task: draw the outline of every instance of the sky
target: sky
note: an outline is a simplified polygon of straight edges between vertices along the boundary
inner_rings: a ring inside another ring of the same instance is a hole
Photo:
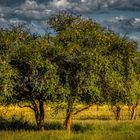
[[[85,16],[83,17],[88,17],[93,19],[95,21],[100,23],[101,25],[114,31],[118,34],[127,36],[132,39],[133,39],[138,42],[140,49],[140,0],[0,0],[0,27],[5,28],[7,28],[9,24],[16,24],[14,25],[22,24],[26,24],[28,28],[29,27],[31,32],[39,34],[44,34],[47,29],[47,18],[48,18],[50,14],[54,14],[59,12],[60,11],[69,11]]]

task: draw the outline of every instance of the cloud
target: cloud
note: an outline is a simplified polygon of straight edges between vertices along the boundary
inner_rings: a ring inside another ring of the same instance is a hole
[[[62,9],[70,9],[79,12],[90,12],[94,10],[106,8],[104,9],[113,9],[111,8],[115,9],[128,10],[140,10],[140,1],[138,0],[132,0],[134,1],[130,0],[74,0],[76,1],[72,0],[53,0],[48,3],[49,6],[54,8],[55,7],[56,9],[59,8],[59,10]]]
[[[136,32],[140,32],[140,18],[130,18],[130,19],[123,16],[118,16],[120,17],[115,17],[114,19],[108,20],[103,21],[104,24],[109,28],[116,32],[129,33]]]
[[[28,20],[36,19],[38,20],[42,19],[42,20],[46,17],[52,12],[54,13],[61,10],[67,10],[78,13],[82,14],[89,13],[93,13],[94,10],[103,9],[113,9],[132,10],[140,10],[140,0],[97,0],[12,0],[0,0],[0,17],[11,18],[16,18]]]
[[[6,19],[2,18],[0,18],[0,23],[6,23],[8,21]]]
[[[9,7],[8,6],[10,7],[13,6],[11,7],[19,5],[25,2],[25,0],[0,0],[0,4],[1,6],[5,6]]]
[[[54,0],[52,1],[48,4],[52,7],[65,9],[68,8],[72,8],[72,3],[71,3],[67,0]]]
[[[47,27],[46,26],[48,16],[52,13],[56,13],[61,10],[66,10],[85,15],[83,14],[93,13],[98,10],[103,12],[105,11],[107,15],[108,9],[134,10],[136,10],[140,11],[140,0],[0,0],[0,27],[5,27],[7,23],[8,24],[11,23],[16,24],[25,23],[33,30],[37,31],[41,30],[41,34]],[[127,18],[124,16],[116,16],[116,17],[110,20],[104,20],[104,22],[102,18],[102,25],[103,25],[110,28],[116,32],[123,33],[140,32],[140,16],[136,16],[139,18]],[[102,16],[103,14],[104,13],[99,13],[101,14],[97,16]]]
[[[27,24],[27,22],[23,20],[19,20],[19,19],[14,18],[7,21],[10,22],[8,23],[15,25]]]
[[[12,7],[3,5],[0,4],[0,17],[2,17],[6,19],[17,18],[20,20],[30,21],[33,20],[42,20],[47,19],[48,15],[50,14],[51,10],[48,9],[46,4],[40,3],[36,2],[38,1],[32,0],[25,0],[24,3],[20,3],[20,5]]]
[[[26,10],[28,11],[24,10],[16,10],[15,12],[16,16],[20,18],[20,19],[29,20],[27,21],[36,20],[42,20],[47,19],[49,14],[51,11],[47,9],[45,9],[40,11],[36,10]]]

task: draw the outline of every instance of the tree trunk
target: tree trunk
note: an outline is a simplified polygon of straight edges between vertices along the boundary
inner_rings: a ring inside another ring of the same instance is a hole
[[[65,125],[67,131],[70,132],[71,130],[72,116],[72,114],[71,109],[68,108],[66,112],[66,116]]]
[[[45,102],[41,101],[39,103],[39,109],[40,113],[39,120],[39,125],[38,126],[39,130],[44,130],[44,103]]]
[[[116,120],[120,120],[121,111],[121,107],[117,106],[116,109]]]
[[[130,107],[130,119],[132,120],[136,120],[137,116],[137,107],[139,104],[140,100],[137,101],[137,102]]]
[[[99,104],[97,104],[96,109],[98,112],[99,110]]]
[[[43,101],[39,101],[39,108],[35,102],[32,103],[34,108],[35,117],[37,126],[37,130],[44,130],[44,102]]]
[[[131,108],[131,115],[130,119],[133,120],[137,119],[136,118],[137,110],[136,112],[136,107],[133,105]]]
[[[72,116],[73,111],[73,107],[74,99],[71,98],[70,100],[69,98],[68,105],[66,112],[66,114],[65,127],[66,129],[70,134],[71,130]]]

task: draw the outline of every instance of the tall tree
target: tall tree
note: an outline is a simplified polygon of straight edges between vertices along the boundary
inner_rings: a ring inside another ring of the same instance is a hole
[[[103,29],[100,25],[96,23],[91,20],[82,18],[82,17],[63,13],[65,14],[56,15],[49,19],[49,23],[56,33],[56,35],[54,39],[54,43],[60,46],[62,50],[60,51],[62,52],[57,62],[56,62],[60,70],[60,77],[63,78],[63,82],[69,86],[70,91],[67,95],[67,100],[66,123],[66,129],[70,131],[71,118],[75,111],[75,105],[77,101],[79,102],[88,103],[88,105],[95,103],[98,101],[107,103],[111,105],[115,110],[116,119],[119,119],[120,117],[121,106],[130,102],[134,102],[136,99],[139,92],[139,82],[136,77],[135,67],[137,63],[137,59],[138,57],[136,44],[128,39],[119,36],[110,31]],[[78,113],[79,111],[84,109],[79,109]]]
[[[84,110],[84,109],[88,109],[92,104],[96,102],[96,100],[99,96],[100,90],[97,85],[97,80],[98,78],[94,70],[96,70],[96,61],[97,51],[95,46],[98,44],[97,38],[99,37],[100,38],[101,33],[103,29],[98,24],[93,22],[92,20],[88,20],[84,19],[81,17],[69,14],[59,14],[61,15],[56,15],[51,18],[50,17],[49,23],[56,33],[56,35],[53,40],[54,44],[58,45],[61,51],[57,51],[61,53],[54,54],[57,55],[53,61],[58,65],[59,69],[59,75],[61,80],[61,84],[68,87],[69,91],[66,95],[66,104],[67,102],[66,116],[65,125],[67,130],[70,131],[71,127],[71,123],[73,115],[74,115]],[[84,108],[80,108],[76,109],[76,103],[78,103],[81,102],[87,104]]]

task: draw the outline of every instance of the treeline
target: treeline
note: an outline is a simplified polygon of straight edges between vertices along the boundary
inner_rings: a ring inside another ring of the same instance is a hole
[[[125,37],[121,37],[113,32],[102,27],[97,23],[89,19],[84,19],[83,17],[65,13],[53,15],[48,19],[49,31],[52,31],[52,34],[47,34],[43,36],[34,35],[29,33],[28,30],[20,27],[15,27],[8,29],[0,29],[0,103],[6,105],[11,104],[16,104],[22,107],[28,107],[34,111],[38,131],[44,128],[44,104],[53,103],[57,104],[58,106],[63,102],[66,106],[65,128],[70,132],[72,118],[73,116],[95,104],[108,104],[114,112],[116,119],[120,119],[121,106],[128,105],[131,113],[131,119],[135,118],[135,110],[137,107],[140,97],[140,86],[139,75],[140,71],[139,64],[139,54],[137,45],[134,41],[130,40]],[[83,104],[83,109],[77,106],[78,103]]]

